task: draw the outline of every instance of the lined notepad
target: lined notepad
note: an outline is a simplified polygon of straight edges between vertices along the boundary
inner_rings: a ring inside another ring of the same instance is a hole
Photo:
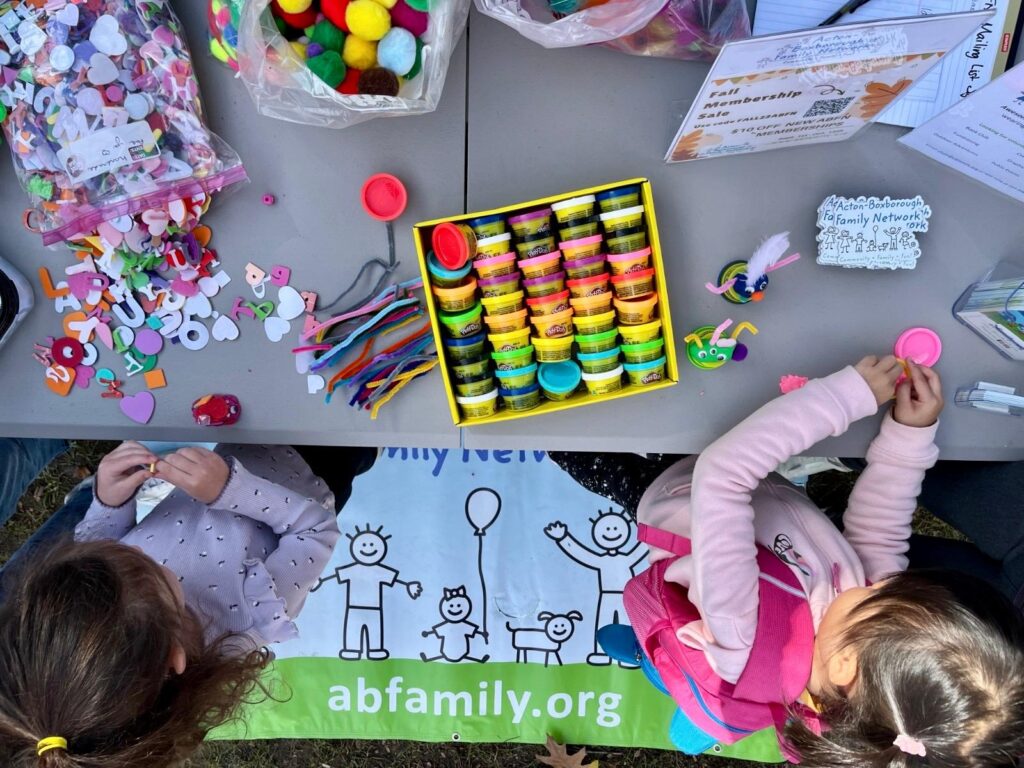
[[[842,24],[911,16],[940,14],[993,8],[997,12],[988,23],[958,48],[947,53],[946,60],[910,89],[908,93],[878,117],[879,122],[910,127],[917,127],[971,93],[979,89],[1004,71],[1016,33],[1022,0],[871,0],[854,13],[845,15],[838,23]],[[842,6],[844,0],[758,0],[753,31],[755,35],[767,35],[815,27]]]

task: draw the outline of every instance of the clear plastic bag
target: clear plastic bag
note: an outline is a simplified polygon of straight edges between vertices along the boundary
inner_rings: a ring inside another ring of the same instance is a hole
[[[9,113],[3,123],[19,180],[31,199],[31,207],[26,213],[26,225],[41,232],[46,245],[94,230],[99,223],[188,197],[209,194],[247,177],[237,153],[206,127],[190,54],[181,24],[165,0],[101,0],[75,5],[52,0],[46,3],[24,3],[0,13],[0,63],[5,64],[0,82],[0,101]]]
[[[750,37],[751,28],[745,0],[611,0],[605,3],[586,6],[574,12],[563,14],[551,10],[577,6],[572,0],[554,0],[550,4],[544,0],[475,0],[478,11],[508,25],[529,39],[547,48],[556,48],[600,44],[629,54],[689,60],[712,60],[725,42]]]
[[[470,0],[436,0],[430,4],[428,29],[423,37],[422,70],[417,76],[403,83],[398,97],[375,95],[345,95],[330,87],[309,69],[278,29],[268,9],[270,0],[247,0],[243,8],[238,36],[238,61],[242,79],[261,114],[286,121],[335,128],[344,128],[378,117],[396,117],[433,112],[436,108],[442,93],[450,57],[466,25]]]

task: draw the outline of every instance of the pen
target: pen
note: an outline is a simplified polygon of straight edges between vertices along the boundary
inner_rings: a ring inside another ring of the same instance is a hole
[[[843,5],[838,10],[819,25],[823,27],[833,25],[841,18],[845,15],[852,13],[865,4],[870,0],[851,0]]]

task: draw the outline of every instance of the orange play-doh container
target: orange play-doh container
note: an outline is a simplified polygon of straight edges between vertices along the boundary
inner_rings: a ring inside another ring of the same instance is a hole
[[[619,325],[643,325],[653,320],[656,314],[656,306],[658,302],[658,294],[654,293],[647,296],[633,299],[625,299],[615,298],[614,304],[618,319]]]
[[[522,272],[525,279],[534,279],[561,271],[561,256],[560,252],[556,251],[552,253],[548,253],[529,259],[521,259],[518,263],[518,267]]]
[[[528,298],[526,302],[531,315],[536,316],[542,316],[554,314],[570,309],[569,292],[566,290],[560,292],[533,298]]]
[[[612,254],[607,257],[608,267],[612,277],[641,271],[650,268],[651,248],[647,247],[635,252],[620,254]]]
[[[444,312],[455,313],[463,312],[472,308],[476,303],[477,279],[471,278],[465,285],[448,288],[443,288],[436,286],[432,286],[431,290],[437,298],[439,308]]]
[[[648,295],[655,290],[654,268],[628,274],[620,275],[611,278],[611,283],[617,298],[623,299],[636,298]]]
[[[559,249],[563,253],[566,260],[573,261],[583,259],[601,254],[602,250],[603,238],[600,234],[584,238],[576,240],[559,243]]]
[[[567,337],[571,337],[573,330],[572,320],[573,311],[569,309],[562,312],[550,315],[532,317],[531,322],[536,330],[536,336],[547,339]]]
[[[599,294],[570,299],[570,303],[576,316],[587,316],[604,314],[611,310],[613,297],[610,292],[606,292]]]
[[[523,309],[518,311],[492,315],[485,315],[483,319],[488,329],[488,333],[493,335],[504,334],[521,329],[526,328],[528,324],[527,317],[527,310]]]
[[[579,298],[597,295],[609,292],[609,275],[602,273],[588,277],[575,280],[568,280],[567,285],[573,298]]]

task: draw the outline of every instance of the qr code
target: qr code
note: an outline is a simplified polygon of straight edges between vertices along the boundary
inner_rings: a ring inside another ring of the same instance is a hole
[[[853,100],[854,97],[846,97],[848,98],[824,99],[815,101],[804,116],[806,118],[838,114],[842,113]]]

